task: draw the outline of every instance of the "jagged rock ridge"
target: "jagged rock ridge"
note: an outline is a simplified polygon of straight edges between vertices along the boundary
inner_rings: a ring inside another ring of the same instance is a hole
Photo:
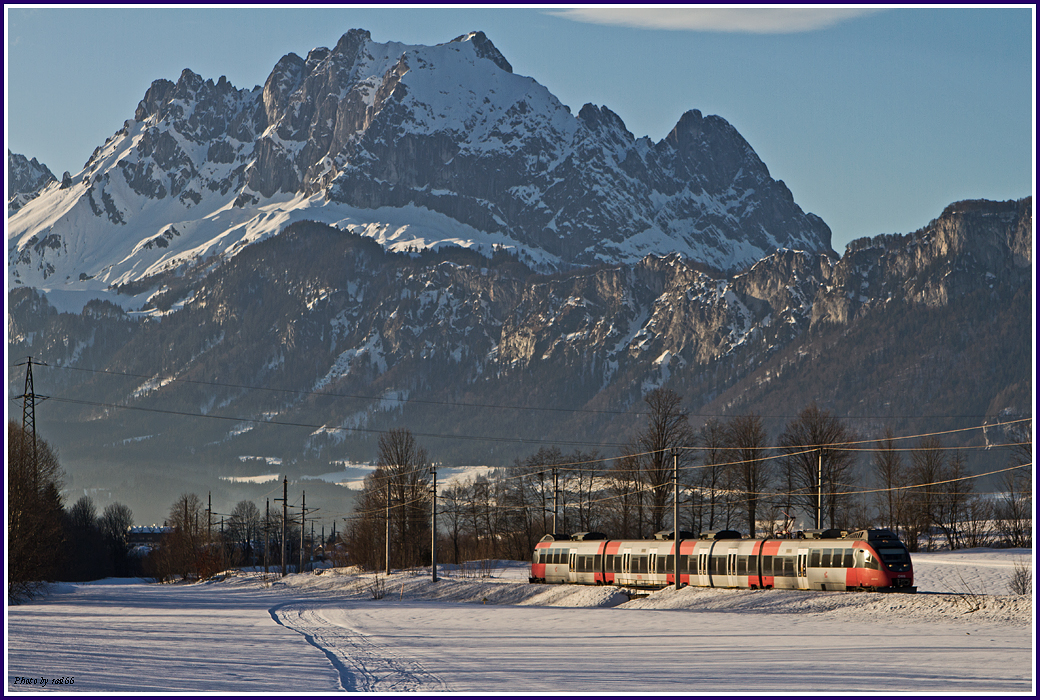
[[[775,181],[751,147],[723,118],[689,110],[662,142],[635,137],[609,108],[586,105],[575,115],[532,78],[516,75],[507,60],[480,31],[435,47],[374,42],[364,30],[351,30],[332,48],[314,48],[304,59],[291,53],[279,60],[262,88],[238,90],[224,79],[206,80],[186,68],[177,81],[155,80],[125,126],[94,152],[82,171],[48,187],[39,201],[10,218],[8,256],[14,282],[43,288],[64,283],[93,290],[132,283],[215,256],[227,258],[296,220],[311,219],[371,237],[392,250],[423,249],[455,244],[491,253],[496,247],[513,251],[534,268],[548,270],[603,263],[634,262],[648,254],[679,253],[689,259],[728,271],[743,269],[778,248],[830,253],[830,230],[817,216],[803,213],[782,181]]]
[[[8,150],[8,167],[7,190],[8,216],[22,207],[29,201],[37,196],[42,189],[50,183],[56,181],[55,177],[46,165],[40,164],[35,157],[30,160],[20,154],[15,154]]]

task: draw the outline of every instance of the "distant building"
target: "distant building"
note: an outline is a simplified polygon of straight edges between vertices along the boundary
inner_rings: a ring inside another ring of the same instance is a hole
[[[161,526],[154,525],[150,526],[135,526],[130,528],[129,533],[129,543],[131,548],[140,547],[146,547],[150,548],[156,546],[160,541],[163,535],[172,532],[173,528],[166,526]]]

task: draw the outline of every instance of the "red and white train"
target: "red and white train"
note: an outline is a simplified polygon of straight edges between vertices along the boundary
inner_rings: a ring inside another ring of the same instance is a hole
[[[881,530],[807,532],[801,539],[743,539],[739,533],[729,530],[702,534],[700,538],[683,539],[691,533],[679,532],[679,585],[735,588],[852,591],[915,592],[912,563],[907,549],[893,532]],[[532,558],[530,582],[590,584],[656,588],[675,585],[675,541],[670,530],[656,535],[654,540],[610,540],[598,533],[580,533],[571,536],[547,535],[537,544]]]

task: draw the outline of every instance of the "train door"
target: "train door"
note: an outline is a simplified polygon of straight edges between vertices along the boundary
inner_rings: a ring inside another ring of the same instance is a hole
[[[577,569],[577,555],[574,549],[569,551],[569,563],[568,580],[573,583],[577,582],[578,578],[576,573]]]
[[[797,588],[802,589],[809,589],[808,573],[807,569],[808,559],[808,554],[809,550],[807,548],[797,549],[796,568]]]
[[[708,572],[709,552],[702,552],[698,554],[697,573],[699,578],[698,585],[707,586],[711,584],[708,578]]]
[[[846,590],[860,588],[863,584],[863,578],[864,570],[866,566],[867,554],[865,550],[857,547],[854,551],[854,556],[853,569],[846,570]]]
[[[631,571],[631,549],[624,549],[622,555],[621,576],[623,585],[629,583],[631,579],[630,573]]]
[[[737,581],[736,577],[737,571],[737,550],[734,549],[727,552],[727,568],[726,572],[727,576],[727,586],[737,586]]]
[[[657,550],[650,550],[648,557],[647,578],[655,582],[658,578],[657,569]]]

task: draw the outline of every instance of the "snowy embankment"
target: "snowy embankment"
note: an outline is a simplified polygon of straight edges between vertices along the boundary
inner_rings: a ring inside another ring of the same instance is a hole
[[[201,584],[164,586],[126,581],[58,586],[46,599],[8,608],[8,692],[35,688],[15,683],[16,678],[69,677],[75,685],[55,687],[62,691],[229,692],[445,691],[498,693],[517,692],[1029,692],[1035,690],[1033,597],[1010,595],[1007,588],[1015,570],[1032,564],[1032,550],[978,550],[914,555],[918,595],[816,592],[689,589],[648,592],[601,587],[529,585],[526,567],[516,562],[462,571],[442,567],[438,583],[425,570],[383,576],[342,569],[278,578],[239,572]]]

